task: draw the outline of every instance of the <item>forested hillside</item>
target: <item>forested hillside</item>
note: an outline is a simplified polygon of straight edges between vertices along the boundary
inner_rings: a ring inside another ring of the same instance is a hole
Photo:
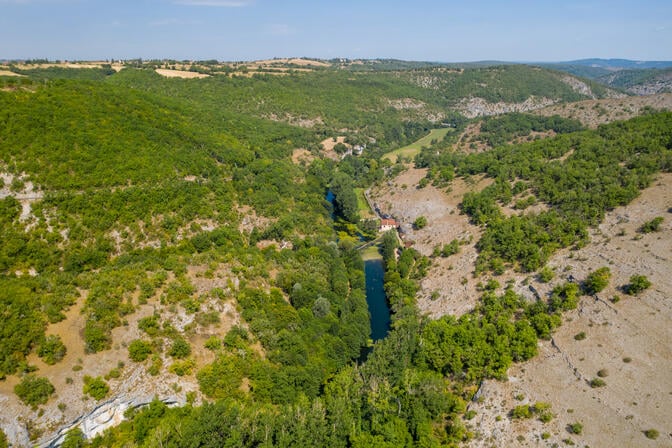
[[[82,432],[72,431],[63,446],[450,446],[474,437],[464,423],[466,405],[483,378],[504,379],[509,365],[535,356],[538,338],[547,339],[561,322],[561,312],[575,306],[580,290],[576,284],[559,285],[548,300],[530,304],[511,290],[496,295],[494,282],[485,287],[478,307],[464,316],[430,321],[415,308],[416,292],[432,260],[411,248],[399,248],[392,233],[380,238],[386,266],[385,290],[394,316],[390,334],[369,349],[370,324],[365,295],[364,265],[356,245],[375,234],[376,223],[359,222],[356,189],[387,181],[405,166],[380,159],[383,154],[416,140],[440,126],[462,129],[469,123],[458,108],[467,99],[517,104],[538,96],[558,103],[586,98],[554,72],[523,66],[504,66],[458,70],[422,65],[406,71],[393,64],[389,70],[357,71],[334,69],[247,77],[217,74],[201,79],[163,78],[148,67],[125,68],[116,74],[107,69],[21,69],[24,78],[0,78],[0,304],[0,372],[2,392],[10,397],[10,439],[26,444],[47,439],[59,428],[135,381],[169,387],[187,406],[170,409],[158,400],[145,409],[129,412],[129,420],[98,438],[84,442]],[[420,153],[416,164],[430,168],[426,182],[444,185],[456,176],[484,174],[496,180],[488,189],[464,197],[462,210],[484,228],[476,274],[513,269],[537,271],[556,249],[585,243],[588,227],[598,223],[606,210],[631,201],[658,170],[672,170],[672,115],[659,113],[585,132],[572,120],[515,115],[487,120],[481,125],[492,151],[471,155],[449,151],[454,132]],[[362,153],[328,159],[320,142],[345,136],[343,145],[361,145]],[[539,200],[549,211],[505,218],[497,206],[514,201],[519,209]],[[541,141],[510,146],[510,140],[546,131],[564,135]],[[75,309],[82,326],[53,331]],[[311,155],[301,162],[291,158],[300,147]],[[336,196],[333,207],[324,197],[329,189]],[[182,390],[191,381],[197,390]]]

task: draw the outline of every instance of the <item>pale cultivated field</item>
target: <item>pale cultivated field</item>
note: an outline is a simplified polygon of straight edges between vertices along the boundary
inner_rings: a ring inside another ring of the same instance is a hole
[[[259,66],[266,66],[279,65],[290,64],[308,67],[329,67],[330,64],[322,61],[312,60],[300,58],[281,58],[277,59],[273,59],[255,61],[251,63]]]
[[[181,70],[163,69],[155,69],[155,72],[160,75],[165,77],[174,78],[195,79],[206,78],[210,75],[201,73]]]
[[[15,77],[23,77],[26,75],[23,75],[6,70],[4,70],[0,69],[0,76]]]

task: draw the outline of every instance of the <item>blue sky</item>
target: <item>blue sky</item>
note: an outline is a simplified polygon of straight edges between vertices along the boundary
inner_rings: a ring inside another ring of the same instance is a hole
[[[611,1],[483,0],[458,1],[446,0],[338,0],[0,0],[0,59],[37,58],[79,60],[122,58],[214,59],[232,61],[278,57],[355,58],[394,58],[410,60],[452,61],[499,60],[518,61],[556,61],[594,57],[648,60],[672,60],[672,0]]]

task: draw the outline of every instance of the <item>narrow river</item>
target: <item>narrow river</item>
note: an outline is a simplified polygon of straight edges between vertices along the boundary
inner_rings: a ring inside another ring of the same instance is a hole
[[[390,326],[390,312],[384,289],[384,264],[382,258],[373,248],[369,248],[367,255],[363,257],[365,261],[366,297],[370,317],[371,333],[370,337],[374,342],[384,338],[388,333]],[[335,197],[332,191],[328,190],[324,199],[332,205],[332,210]],[[332,211],[332,220],[335,218]]]
[[[371,338],[374,342],[383,338],[387,335],[390,325],[390,312],[384,289],[384,264],[382,259],[370,259],[365,262],[366,292],[366,298],[370,315],[371,331]]]

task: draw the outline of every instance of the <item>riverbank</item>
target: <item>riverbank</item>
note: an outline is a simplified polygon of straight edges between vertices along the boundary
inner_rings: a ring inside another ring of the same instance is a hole
[[[382,260],[382,256],[379,251],[378,247],[375,245],[373,245],[361,250],[361,256],[364,261],[381,260]]]

